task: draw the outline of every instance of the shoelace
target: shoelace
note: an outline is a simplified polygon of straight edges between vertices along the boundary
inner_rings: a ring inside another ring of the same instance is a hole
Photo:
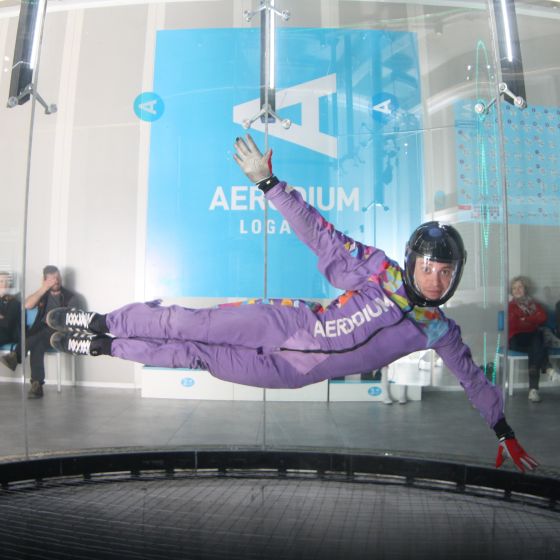
[[[95,313],[93,312],[88,313],[83,311],[69,311],[66,315],[66,325],[72,327],[77,327],[88,328],[91,321]]]
[[[82,338],[70,337],[68,340],[68,351],[69,351],[75,354],[89,355],[89,353],[91,342],[91,338]]]

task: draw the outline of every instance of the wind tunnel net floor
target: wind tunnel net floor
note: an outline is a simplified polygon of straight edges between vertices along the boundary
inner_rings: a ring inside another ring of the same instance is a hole
[[[37,558],[102,559],[106,558],[173,559],[237,558],[242,559],[326,559],[461,558],[560,559],[560,514],[556,511],[525,504],[390,483],[378,484],[299,478],[272,478],[201,476],[154,476],[104,475],[96,480],[65,479],[4,488],[0,494],[0,555],[10,559]]]

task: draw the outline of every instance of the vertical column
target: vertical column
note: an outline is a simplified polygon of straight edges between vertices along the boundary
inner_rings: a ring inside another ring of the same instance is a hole
[[[72,10],[67,12],[66,27],[64,41],[62,49],[60,84],[57,101],[58,109],[54,139],[52,174],[52,195],[50,201],[50,233],[49,254],[45,259],[62,267],[67,265],[66,253],[68,232],[68,211],[71,186],[70,181],[72,161],[75,101],[78,76],[84,10]]]

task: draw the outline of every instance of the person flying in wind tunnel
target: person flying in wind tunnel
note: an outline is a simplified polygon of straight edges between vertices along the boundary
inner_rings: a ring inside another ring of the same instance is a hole
[[[434,349],[458,379],[470,400],[499,438],[497,468],[509,457],[520,471],[532,470],[539,465],[519,444],[504,415],[501,391],[490,383],[472,359],[470,350],[462,340],[459,327],[438,308],[453,295],[459,283],[466,257],[462,239],[454,227],[436,222],[425,223],[415,230],[407,244],[404,271],[381,250],[355,241],[338,231],[314,208],[305,202],[298,192],[272,174],[271,149],[263,155],[249,135],[246,139],[236,138],[234,159],[241,169],[283,216],[295,233],[318,257],[318,267],[332,285],[346,291],[324,308],[317,303],[300,300],[266,299],[221,305],[213,308],[191,309],[179,306],[161,306],[160,302],[132,303],[104,315],[66,307],[53,310],[47,316],[48,325],[59,331],[52,336],[51,343],[55,349],[77,354],[108,355],[160,367],[204,369],[222,380],[264,388],[297,388],[331,378],[379,368],[417,350]]]

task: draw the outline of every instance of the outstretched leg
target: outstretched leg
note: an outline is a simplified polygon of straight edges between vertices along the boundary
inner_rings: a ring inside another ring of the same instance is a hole
[[[256,387],[271,388],[287,388],[300,387],[316,380],[307,378],[301,371],[274,353],[263,353],[258,350],[242,347],[210,345],[197,342],[133,338],[117,338],[80,334],[72,334],[57,332],[52,336],[51,343],[57,350],[82,355],[107,355],[151,366],[166,368],[182,368],[207,370],[214,376],[223,380]]]
[[[272,351],[227,345],[205,344],[201,342],[135,338],[114,338],[109,336],[56,332],[51,339],[51,345],[57,350],[75,354],[96,356],[107,355],[155,367],[172,368],[206,369],[216,377],[228,381],[262,388],[298,388],[331,377],[338,371],[338,366],[331,369],[322,367],[327,361],[327,355]]]
[[[73,314],[63,309],[50,311],[46,319],[53,328],[72,332],[73,328],[66,325],[70,320],[78,324],[82,329],[101,334],[110,334],[118,338],[139,338],[168,340],[195,341],[207,344],[224,344],[252,348],[271,347],[280,346],[297,331],[302,329],[310,333],[316,319],[312,311],[305,305],[298,307],[264,304],[229,306],[214,308],[191,309],[176,305],[168,306],[161,306],[156,303],[133,303],[104,315],[82,311]]]
[[[286,386],[285,377],[278,367],[276,362],[270,354],[259,354],[256,350],[244,348],[225,346],[207,345],[195,342],[161,341],[134,339],[121,339],[117,338],[112,341],[111,355],[127,360],[137,361],[146,365],[175,368],[203,369],[208,371],[214,376],[223,380],[256,387],[278,388]],[[287,365],[283,364],[284,370]]]
[[[299,310],[295,308],[266,305],[244,305],[229,307],[194,309],[177,306],[162,306],[150,304],[134,303],[107,314],[106,320],[110,334],[119,338],[151,338],[201,342],[207,344],[226,344],[253,348],[278,345],[283,342],[297,329]]]

